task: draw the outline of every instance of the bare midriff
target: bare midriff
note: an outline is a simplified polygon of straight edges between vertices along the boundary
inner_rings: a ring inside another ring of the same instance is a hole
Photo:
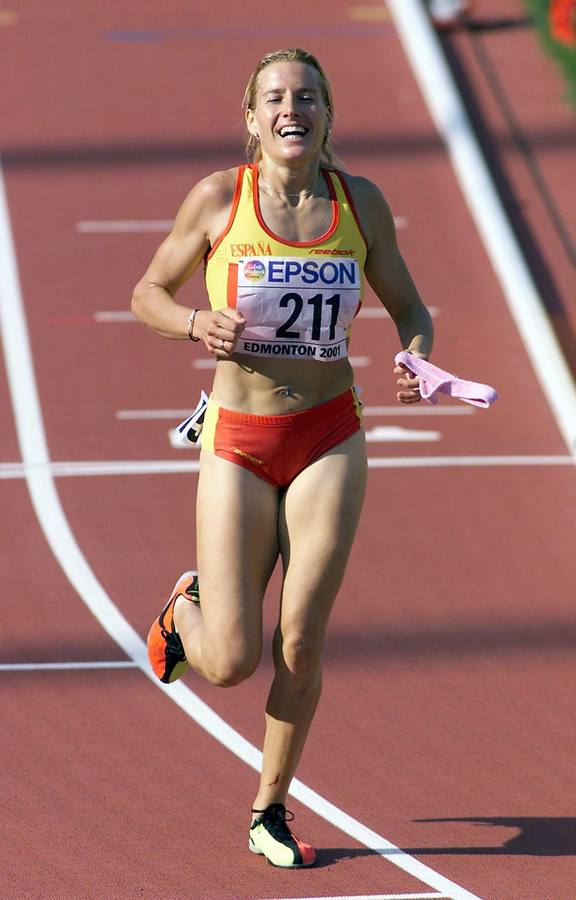
[[[353,387],[353,370],[347,358],[331,363],[312,361],[282,361],[256,358],[252,356],[237,354],[230,360],[218,361],[212,392],[213,401],[224,408],[257,415],[281,415],[314,407],[330,400]]]

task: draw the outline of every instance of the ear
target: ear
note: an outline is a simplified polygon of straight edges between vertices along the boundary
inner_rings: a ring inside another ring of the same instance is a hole
[[[246,126],[249,133],[250,134],[258,139],[259,139],[258,129],[256,123],[254,112],[249,107],[245,114]]]

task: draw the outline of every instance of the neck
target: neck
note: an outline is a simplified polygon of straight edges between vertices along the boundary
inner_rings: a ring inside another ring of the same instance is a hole
[[[264,192],[270,195],[289,202],[300,201],[308,198],[318,193],[320,174],[320,166],[318,162],[297,170],[272,166],[261,161],[259,165],[259,185]]]

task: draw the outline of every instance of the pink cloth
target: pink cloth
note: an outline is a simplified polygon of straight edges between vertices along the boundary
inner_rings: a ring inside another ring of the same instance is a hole
[[[438,394],[442,393],[479,407],[487,408],[498,399],[498,393],[494,388],[488,385],[462,379],[455,375],[443,370],[427,361],[419,358],[406,351],[401,351],[395,357],[395,362],[404,366],[411,372],[420,379],[420,396],[432,403],[438,403]]]

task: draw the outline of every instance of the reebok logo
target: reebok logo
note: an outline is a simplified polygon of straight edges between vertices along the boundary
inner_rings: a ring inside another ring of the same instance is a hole
[[[334,256],[345,256],[350,257],[354,256],[354,250],[342,249],[312,249],[308,252],[315,255]]]

